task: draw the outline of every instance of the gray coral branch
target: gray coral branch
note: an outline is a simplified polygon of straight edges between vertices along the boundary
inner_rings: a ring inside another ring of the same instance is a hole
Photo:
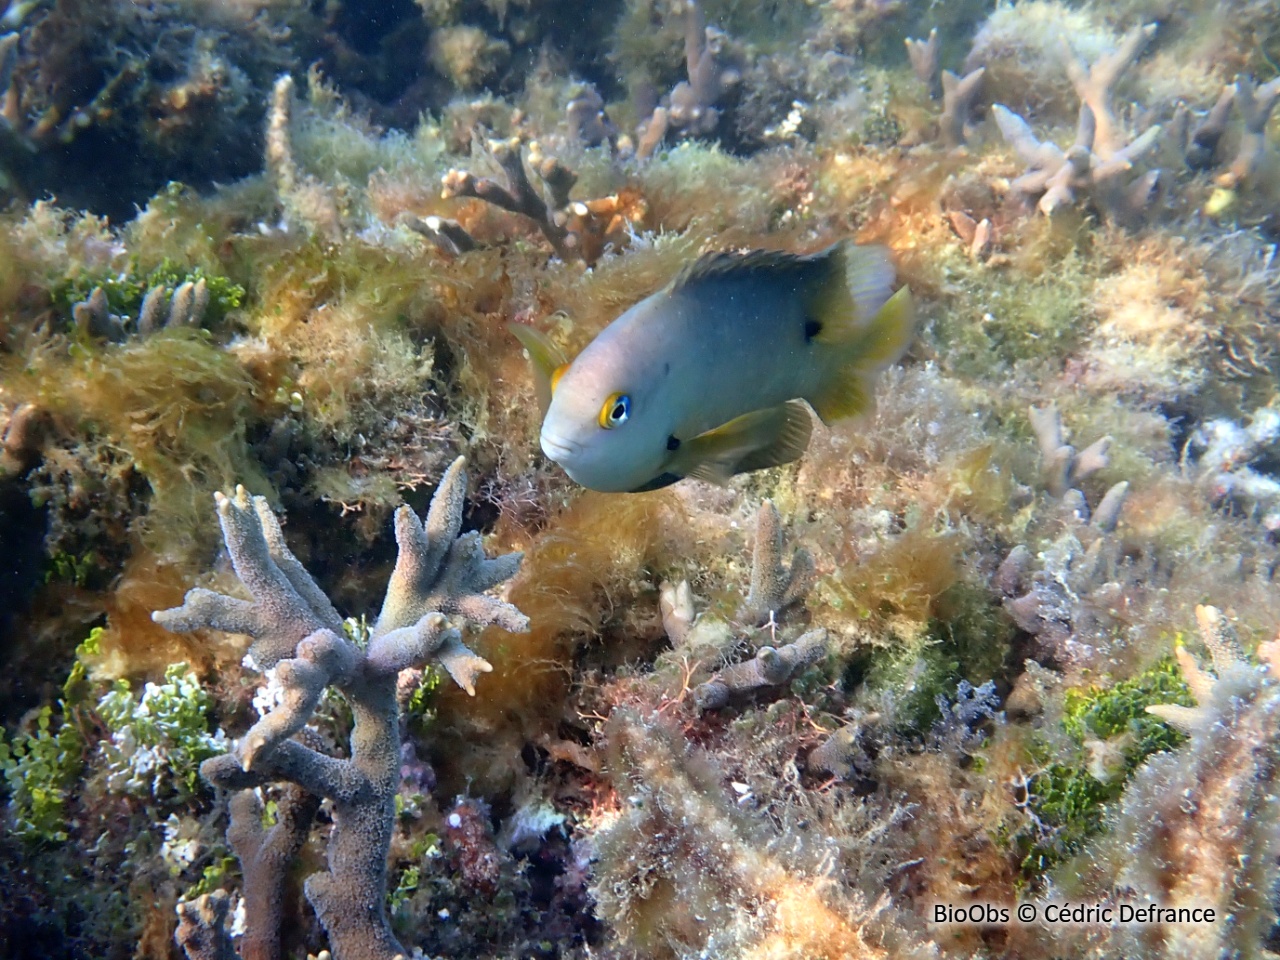
[[[777,509],[771,501],[765,500],[758,511],[750,588],[742,614],[759,626],[781,615],[783,611],[804,599],[816,579],[812,556],[802,546],[795,549],[789,564],[783,564],[784,538]]]
[[[284,876],[277,863],[292,856],[311,819],[303,814],[323,797],[333,804],[334,824],[328,846],[328,870],[309,877],[305,891],[328,935],[337,960],[388,960],[404,952],[392,933],[385,914],[386,870],[399,768],[398,674],[436,660],[471,694],[477,677],[492,667],[466,647],[448,615],[514,631],[527,630],[527,619],[509,604],[484,594],[516,572],[521,555],[487,559],[477,534],[461,534],[466,478],[461,457],[442,477],[424,524],[405,506],[396,515],[398,559],[379,618],[365,652],[345,636],[342,619],[311,576],[287,548],[278,522],[263,498],[250,498],[241,487],[234,498],[217,495],[218,513],[233,567],[253,598],[250,602],[205,590],[191,590],[182,607],[152,615],[169,630],[232,629],[254,637],[251,654],[260,668],[273,667],[282,695],[278,704],[247,732],[233,752],[206,761],[200,769],[206,780],[226,790],[247,791],[275,782],[289,783],[290,808],[280,833],[254,831],[251,793],[233,798],[232,846],[245,863],[245,896],[255,900],[245,941],[255,960],[269,960],[278,955],[278,941],[266,927],[278,921],[279,910],[271,905]],[[300,741],[323,692],[332,685],[350,702],[354,719],[349,758],[334,758]],[[193,958],[226,954],[196,952],[222,949],[210,926],[221,923],[219,903],[208,900],[180,907],[179,941]]]
[[[804,634],[795,641],[777,648],[765,646],[758,649],[753,659],[729,666],[695,689],[694,700],[700,709],[711,710],[723,708],[736,696],[745,695],[760,688],[780,686],[802,671],[806,667],[818,661],[826,654],[828,639],[825,629],[815,629]]]

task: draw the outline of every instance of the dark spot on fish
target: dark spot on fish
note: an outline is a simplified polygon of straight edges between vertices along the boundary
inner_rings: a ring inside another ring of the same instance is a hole
[[[667,451],[674,451],[679,449],[681,442],[678,438],[671,434],[667,439],[666,444]]]
[[[822,324],[816,320],[806,318],[804,329],[804,334],[806,342],[812,341],[822,330]]]
[[[663,369],[663,375],[665,376],[670,373],[670,363],[665,361]]]

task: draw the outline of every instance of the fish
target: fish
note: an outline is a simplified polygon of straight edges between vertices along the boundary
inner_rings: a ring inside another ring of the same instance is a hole
[[[842,241],[807,256],[771,250],[708,252],[681,271],[665,288],[632,306],[606,327],[571,362],[547,335],[526,324],[508,325],[531,358],[543,420],[539,437],[542,451],[580,485],[601,492],[644,492],[690,478],[725,484],[734,475],[793,462],[807,449],[813,424],[807,405],[826,423],[870,411],[877,374],[904,354],[915,331],[910,293],[905,285],[894,291],[895,270],[887,247]]]

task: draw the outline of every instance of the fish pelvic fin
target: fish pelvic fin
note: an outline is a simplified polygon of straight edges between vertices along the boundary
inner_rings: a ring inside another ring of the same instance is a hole
[[[545,416],[550,405],[555,386],[563,372],[568,368],[569,363],[563,351],[551,341],[548,335],[526,324],[508,323],[507,327],[528,353],[533,369],[536,393],[541,412]]]
[[[745,414],[685,442],[668,466],[669,472],[722,485],[734,475],[784,464],[799,458],[807,448],[812,427],[811,417],[804,404],[798,401],[789,402]]]
[[[835,368],[827,384],[811,401],[820,418],[827,423],[847,417],[870,412],[874,406],[875,381],[880,371],[899,359],[907,348],[914,333],[914,313],[909,289],[904,287],[892,294],[858,336],[844,345],[845,362]]]

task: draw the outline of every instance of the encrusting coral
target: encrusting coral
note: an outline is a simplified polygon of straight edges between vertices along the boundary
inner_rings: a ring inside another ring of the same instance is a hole
[[[477,533],[460,535],[466,479],[461,458],[442,477],[424,524],[405,506],[396,513],[399,554],[380,614],[363,647],[350,640],[333,605],[286,546],[281,528],[266,502],[239,490],[234,498],[218,496],[218,512],[231,562],[254,598],[250,602],[198,588],[189,592],[182,607],[155,613],[156,622],[180,632],[209,628],[252,636],[249,655],[258,670],[274,670],[280,703],[238,740],[235,751],[205,762],[201,773],[214,785],[237,792],[232,809],[232,846],[244,860],[245,898],[255,903],[248,943],[271,944],[279,926],[284,854],[300,845],[318,797],[333,803],[334,825],[328,846],[328,870],[308,877],[306,891],[339,960],[372,960],[405,954],[389,928],[385,912],[386,866],[400,766],[397,682],[400,671],[438,662],[468,693],[490,665],[469,650],[448,618],[520,632],[528,623],[515,608],[484,593],[516,573],[521,554],[486,559]],[[350,759],[337,759],[307,745],[299,736],[330,685],[345,695],[355,716]],[[205,954],[200,946],[219,939],[200,928],[218,914],[200,903],[180,909],[179,939],[194,957],[226,956],[224,944]],[[293,785],[278,824],[263,838],[249,832],[262,815],[253,790],[280,781]]]

